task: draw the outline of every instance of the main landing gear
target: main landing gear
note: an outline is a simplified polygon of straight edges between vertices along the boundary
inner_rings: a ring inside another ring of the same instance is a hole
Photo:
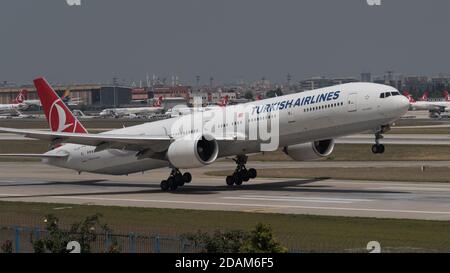
[[[372,153],[377,154],[383,154],[385,151],[385,147],[384,145],[379,143],[380,139],[384,138],[383,137],[382,133],[383,133],[389,130],[389,126],[385,127],[382,127],[381,130],[375,133],[375,143],[372,147]]]
[[[226,177],[226,183],[228,186],[239,185],[252,179],[256,178],[257,174],[257,172],[254,168],[246,169],[245,164],[247,163],[247,159],[248,157],[244,155],[240,155],[233,159],[236,163],[237,165],[236,169],[232,175]]]
[[[167,180],[162,180],[160,184],[161,189],[164,191],[173,191],[177,189],[179,187],[184,186],[185,183],[190,183],[192,180],[192,176],[189,172],[185,172],[183,175],[178,169],[174,168],[173,168],[170,175]]]

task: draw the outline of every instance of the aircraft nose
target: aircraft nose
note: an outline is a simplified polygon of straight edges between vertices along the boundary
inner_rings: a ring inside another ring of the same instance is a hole
[[[405,112],[409,109],[410,103],[408,99],[404,96],[399,96],[399,107],[405,110]]]
[[[396,96],[396,106],[398,114],[399,118],[400,117],[407,113],[408,110],[410,106],[410,103],[408,99],[404,96]]]

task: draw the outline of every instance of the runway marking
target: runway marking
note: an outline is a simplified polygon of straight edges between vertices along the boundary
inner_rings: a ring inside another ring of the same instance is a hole
[[[116,201],[134,202],[157,203],[163,203],[186,204],[209,205],[229,206],[248,207],[282,208],[286,208],[307,209],[318,210],[351,211],[381,212],[395,213],[416,214],[433,214],[450,215],[450,211],[432,211],[410,210],[383,209],[367,208],[359,208],[337,207],[304,206],[292,205],[279,205],[257,204],[239,203],[217,202],[186,201],[166,200],[138,199],[115,198],[95,197],[87,197],[65,196],[52,196],[53,198],[62,199],[96,200],[97,201]],[[29,198],[34,196],[23,196],[24,198],[28,197]]]
[[[408,186],[403,187],[399,186],[401,187],[387,187],[371,188],[368,189],[372,190],[400,190],[419,191],[443,191],[450,192],[450,188],[442,188],[424,187],[406,187]]]
[[[362,202],[375,201],[371,199],[367,199],[347,198],[343,198],[323,197],[303,197],[289,196],[285,196],[265,195],[242,195],[245,197],[259,197],[263,198],[268,197],[272,197],[288,199],[296,199],[298,198],[303,199],[326,200],[346,201],[353,201]]]
[[[331,203],[346,204],[350,204],[354,202],[342,201],[334,201],[328,200],[330,201],[322,200],[311,200],[291,199],[271,198],[264,198],[246,197],[222,197],[222,199],[228,199],[245,200],[249,200],[268,201],[272,201],[291,202],[302,202],[321,203]]]
[[[234,197],[222,197],[222,199],[248,200],[272,201],[293,202],[302,202],[325,203],[331,203],[346,204],[350,204],[356,202],[373,201],[366,199],[349,199],[331,198],[309,197],[300,197],[278,196],[258,196],[246,195],[248,196]]]

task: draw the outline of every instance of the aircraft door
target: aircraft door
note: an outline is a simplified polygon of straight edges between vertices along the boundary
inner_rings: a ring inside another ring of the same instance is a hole
[[[348,112],[356,112],[357,110],[357,94],[355,93],[353,93],[349,95],[348,98],[347,103],[348,101]]]

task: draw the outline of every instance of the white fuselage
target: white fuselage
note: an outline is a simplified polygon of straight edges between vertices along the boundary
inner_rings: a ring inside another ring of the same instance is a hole
[[[450,101],[417,101],[411,103],[411,110],[416,111],[422,110],[435,111],[440,111],[438,112],[445,111],[449,111],[450,109]]]
[[[103,117],[110,116],[114,116],[118,117],[130,115],[144,115],[148,114],[159,113],[163,111],[163,107],[136,107],[132,108],[112,108],[104,109],[99,115]]]
[[[380,93],[385,92],[397,91],[392,87],[378,84],[366,83],[351,83],[267,99],[240,105],[235,105],[198,113],[148,123],[103,133],[131,135],[160,136],[171,136],[174,141],[193,133],[198,133],[198,128],[194,123],[201,120],[203,128],[207,127],[211,135],[245,135],[265,122],[275,119],[279,122],[279,140],[276,148],[319,140],[331,139],[370,130],[376,131],[383,125],[390,124],[405,114],[409,106],[408,100],[403,96],[391,96],[387,98],[380,98]],[[111,149],[95,152],[95,147],[91,146],[72,144],[65,144],[47,153],[68,153],[69,157],[60,159],[44,159],[46,163],[61,167],[73,169],[78,171],[119,175],[138,172],[168,166],[168,161],[161,159],[138,159],[135,151]],[[219,157],[223,157],[261,152],[261,144],[264,140],[250,140],[234,142],[219,142]]]
[[[21,104],[0,104],[0,114],[15,115],[21,114],[20,113],[19,111],[25,109],[26,107],[25,105]]]

